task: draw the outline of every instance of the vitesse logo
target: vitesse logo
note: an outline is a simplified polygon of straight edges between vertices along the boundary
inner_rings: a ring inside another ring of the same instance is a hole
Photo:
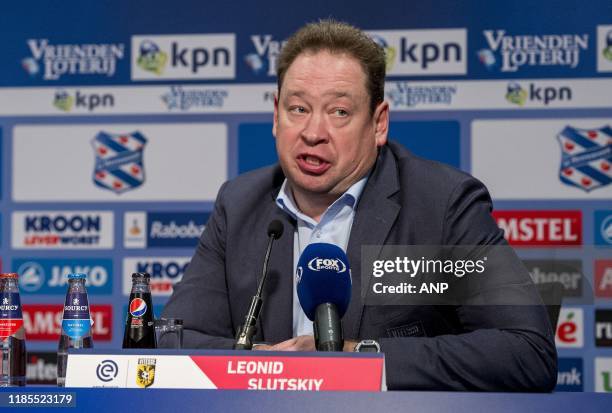
[[[143,388],[147,388],[153,385],[155,377],[155,372],[156,358],[139,358],[137,367],[136,382],[139,387]]]

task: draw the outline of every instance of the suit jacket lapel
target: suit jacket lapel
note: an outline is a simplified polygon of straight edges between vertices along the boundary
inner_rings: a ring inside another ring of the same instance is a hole
[[[361,263],[361,246],[370,245],[382,246],[386,239],[395,221],[400,210],[400,205],[389,197],[399,190],[399,183],[397,167],[394,156],[387,147],[382,147],[376,165],[360,198],[351,231],[348,247],[348,256],[352,279],[352,287],[351,302],[343,320],[344,335],[347,340],[360,338],[359,332],[363,310]],[[371,277],[367,277],[368,283]]]
[[[265,231],[272,220],[277,219],[282,222],[284,229],[282,236],[274,242],[270,258],[268,278],[264,287],[263,298],[264,302],[260,319],[260,334],[266,342],[276,343],[292,338],[293,312],[293,242],[295,226],[295,222],[275,204],[274,200],[278,192],[277,187],[272,194],[268,217],[265,221]],[[260,276],[260,270],[256,273]]]

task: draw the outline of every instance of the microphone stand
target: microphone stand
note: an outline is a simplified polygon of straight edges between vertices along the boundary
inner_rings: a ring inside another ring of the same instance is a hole
[[[233,347],[236,350],[251,350],[253,345],[252,340],[257,330],[256,324],[260,314],[263,302],[262,299],[263,286],[267,277],[269,260],[271,253],[273,241],[282,235],[282,224],[278,221],[273,221],[270,225],[268,231],[269,239],[267,247],[262,270],[262,275],[255,296],[253,297],[243,325],[241,327],[237,335],[236,341]],[[275,222],[280,224],[280,231],[276,228],[272,228]]]

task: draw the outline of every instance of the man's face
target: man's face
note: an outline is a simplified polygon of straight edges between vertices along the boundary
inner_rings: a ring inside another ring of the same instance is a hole
[[[357,59],[345,54],[332,54],[326,50],[315,53],[307,52],[297,56],[286,72],[280,92],[275,103],[273,133],[276,138],[276,146],[282,168],[294,191],[306,196],[321,195],[336,197],[340,195],[367,173],[374,163],[377,155],[377,148],[386,142],[388,123],[388,106],[385,102],[378,105],[373,116],[370,112],[370,98],[366,88],[366,76]]]

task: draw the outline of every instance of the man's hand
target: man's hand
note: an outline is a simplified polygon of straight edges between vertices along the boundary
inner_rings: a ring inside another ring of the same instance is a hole
[[[258,345],[253,348],[253,350],[278,351],[309,351],[314,352],[316,349],[313,336],[306,335],[304,336],[299,336],[274,345]],[[357,342],[347,340],[344,343],[343,351],[348,352],[353,352]]]

